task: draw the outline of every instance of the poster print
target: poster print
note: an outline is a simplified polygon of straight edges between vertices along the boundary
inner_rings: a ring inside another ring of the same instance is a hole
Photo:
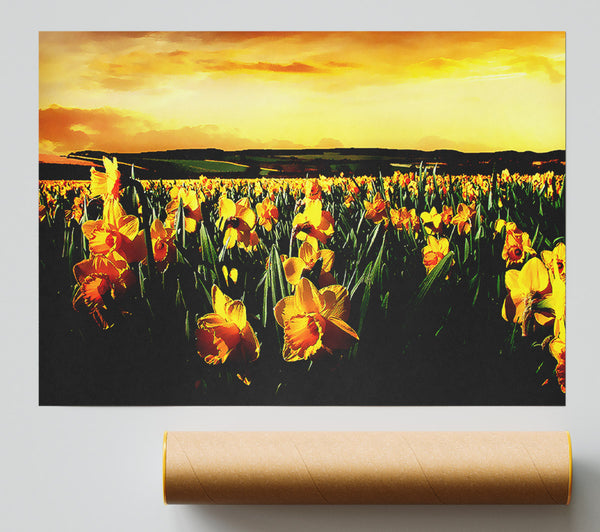
[[[39,333],[39,403],[45,405],[296,405],[562,405],[565,400],[565,40],[564,32],[265,32],[170,33],[152,32],[41,32],[39,36]]]

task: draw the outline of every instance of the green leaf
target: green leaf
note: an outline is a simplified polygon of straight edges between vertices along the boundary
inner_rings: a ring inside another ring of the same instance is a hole
[[[480,225],[475,236],[475,241],[477,241],[481,239],[483,235],[483,229],[484,229],[483,225]]]
[[[262,324],[263,328],[266,328],[267,320],[268,316],[267,311],[268,313],[268,296],[270,288],[270,283],[271,277],[268,271],[266,271],[263,294],[262,320]]]
[[[369,253],[375,242],[380,230],[380,228],[382,224],[377,224],[375,228],[372,233],[371,238],[364,254],[360,257],[359,262],[363,257],[364,256],[368,256]]]
[[[185,321],[185,335],[187,340],[190,341],[190,340],[192,336],[192,329],[189,310],[186,310]]]
[[[204,223],[202,223],[200,229],[200,242],[202,258],[203,260],[211,265],[215,275],[218,279],[217,262],[217,254],[215,248]]]
[[[389,299],[390,293],[388,290],[385,294],[381,304],[382,308],[384,312],[384,316],[387,318],[389,303]]]
[[[476,289],[472,302],[472,306],[475,306],[476,301],[478,297],[480,289],[480,279],[481,279],[478,275],[477,277],[477,285]]]
[[[358,279],[353,287],[350,291],[350,298],[352,299],[356,291],[361,284],[362,283],[366,280],[370,273],[371,267],[373,263],[369,262],[366,266],[361,275]]]
[[[384,234],[379,252],[375,261],[369,277],[369,284],[377,283],[381,287],[382,274],[381,276],[382,266],[382,259],[385,246],[386,235]]]
[[[275,267],[282,297],[289,295],[288,290],[288,284],[286,280],[280,255],[275,245],[273,247],[273,257],[272,259],[275,264]]]

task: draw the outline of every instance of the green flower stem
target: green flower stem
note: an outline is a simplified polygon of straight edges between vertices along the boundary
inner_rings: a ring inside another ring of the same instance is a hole
[[[151,212],[148,203],[147,197],[143,186],[141,182],[133,178],[121,178],[121,183],[123,187],[129,186],[133,186],[140,200],[142,211],[142,227],[144,231],[147,255],[148,276],[151,283],[154,279],[156,268],[152,247],[152,243],[150,229],[150,224]]]

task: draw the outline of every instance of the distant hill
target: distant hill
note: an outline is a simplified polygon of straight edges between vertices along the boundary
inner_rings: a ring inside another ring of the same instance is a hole
[[[342,172],[346,175],[375,175],[381,171],[383,175],[391,175],[396,169],[404,172],[418,170],[419,165],[436,166],[438,174],[488,174],[499,172],[506,168],[511,172],[528,173],[551,171],[565,173],[565,150],[557,150],[543,153],[507,151],[480,153],[465,153],[453,150],[437,150],[431,151],[366,148],[306,149],[299,150],[289,149],[278,150],[264,149],[229,151],[212,149],[187,149],[132,153],[109,153],[89,150],[70,153],[67,157],[55,162],[43,161],[40,157],[40,179],[84,179],[89,177],[89,168],[83,167],[67,166],[68,162],[79,161],[101,167],[102,156],[116,157],[122,165],[134,165],[136,177],[152,179],[168,179],[195,178],[201,175],[211,176],[248,177],[268,176],[279,177],[297,177],[338,174]]]

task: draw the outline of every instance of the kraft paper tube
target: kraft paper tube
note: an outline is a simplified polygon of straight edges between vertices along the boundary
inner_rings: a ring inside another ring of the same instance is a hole
[[[570,437],[568,432],[169,432],[164,435],[163,480],[165,503],[212,504],[568,504],[570,499],[572,470]]]

